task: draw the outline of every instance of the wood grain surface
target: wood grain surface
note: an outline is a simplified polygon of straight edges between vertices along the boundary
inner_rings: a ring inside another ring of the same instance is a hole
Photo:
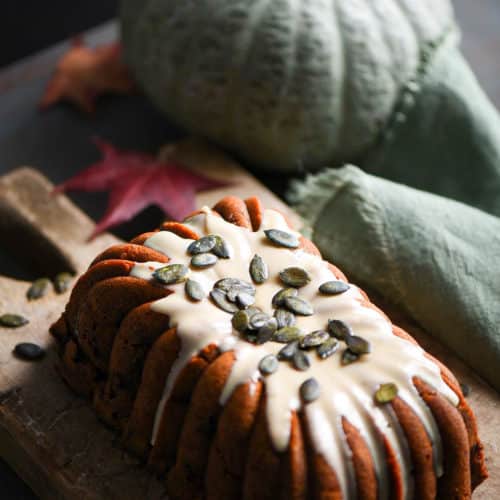
[[[15,330],[3,330],[0,346],[0,454],[42,499],[165,499],[162,484],[147,472],[145,468],[116,445],[114,434],[98,421],[88,403],[74,396],[59,378],[54,369],[56,356],[47,328],[59,315],[68,299],[68,294],[58,295],[52,292],[40,300],[28,302],[25,297],[29,283],[0,276],[0,310],[23,314],[30,319],[30,324]],[[52,184],[34,169],[20,168],[0,179],[0,219],[4,225],[0,230],[0,237],[17,246],[23,259],[37,256],[50,264],[46,274],[68,269],[80,274],[100,250],[117,241],[115,237],[105,234],[88,243],[87,238],[94,224],[64,196],[51,196]],[[469,384],[471,388],[469,400],[479,420],[480,434],[486,447],[491,478],[477,490],[474,499],[490,500],[496,498],[500,489],[499,459],[500,433],[500,396],[454,356],[397,311],[387,306],[388,313],[419,340],[423,346],[451,367],[461,382]],[[243,169],[217,150],[206,145],[187,141],[174,152],[185,163],[217,177],[233,182],[232,186],[200,194],[197,203],[210,205],[227,193],[243,196],[259,195],[266,205],[283,210],[294,222],[299,220],[292,211]],[[41,362],[30,363],[16,359],[12,354],[13,347],[20,341],[33,341],[47,347],[47,355]],[[161,154],[172,154],[168,148]]]

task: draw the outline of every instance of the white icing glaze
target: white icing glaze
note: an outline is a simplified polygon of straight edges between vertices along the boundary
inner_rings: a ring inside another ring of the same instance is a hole
[[[303,373],[282,361],[276,373],[264,378],[259,374],[258,363],[266,354],[278,352],[284,345],[272,342],[257,346],[240,339],[231,324],[231,315],[218,308],[208,298],[196,304],[186,299],[183,284],[170,286],[174,293],[152,304],[153,309],[169,316],[171,326],[175,326],[181,342],[181,350],[170,372],[156,415],[152,439],[154,444],[161,414],[179,373],[194,355],[212,342],[222,351],[234,350],[235,362],[220,399],[223,406],[238,385],[263,379],[267,398],[267,416],[270,436],[277,451],[286,450],[290,436],[291,412],[300,408],[299,387],[308,378],[315,377],[321,386],[321,397],[305,408],[315,448],[336,472],[345,498],[355,496],[354,472],[340,420],[345,416],[359,430],[373,455],[380,487],[380,498],[388,497],[388,481],[383,448],[378,432],[385,435],[397,455],[403,474],[405,497],[410,497],[412,490],[411,467],[406,443],[390,406],[374,404],[373,395],[380,383],[393,382],[398,386],[400,396],[417,414],[425,426],[433,444],[438,474],[441,470],[441,440],[433,417],[410,380],[415,374],[434,387],[454,405],[458,404],[458,397],[442,380],[438,366],[427,358],[421,348],[392,334],[391,325],[382,314],[362,304],[363,296],[353,284],[346,293],[335,296],[319,295],[318,286],[323,282],[336,279],[325,261],[301,250],[294,251],[277,247],[269,243],[262,231],[272,228],[290,231],[284,218],[276,211],[264,210],[262,227],[256,233],[229,223],[205,208],[201,214],[191,218],[186,224],[199,235],[218,234],[224,238],[229,247],[231,259],[220,259],[215,266],[207,269],[192,269],[191,274],[208,292],[217,280],[224,277],[235,277],[250,281],[249,262],[255,254],[260,255],[269,267],[270,277],[264,284],[256,285],[256,306],[272,315],[271,298],[282,286],[278,277],[279,271],[290,266],[302,266],[312,277],[311,282],[300,289],[299,294],[314,305],[314,316],[297,317],[297,325],[305,332],[326,328],[327,320],[333,318],[342,320],[349,324],[355,333],[370,341],[373,351],[350,365],[342,366],[340,353],[321,361],[314,352],[310,353],[312,367]],[[190,264],[186,248],[192,240],[182,238],[170,232],[160,231],[148,239],[145,245],[169,256],[172,263]],[[135,263],[131,275],[150,280],[153,270],[164,265],[156,262]]]

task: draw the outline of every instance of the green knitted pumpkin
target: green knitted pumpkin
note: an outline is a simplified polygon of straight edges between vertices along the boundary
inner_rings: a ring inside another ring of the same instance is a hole
[[[377,175],[460,200],[500,215],[500,119],[458,50],[458,39],[450,0],[122,0],[122,37],[127,59],[147,94],[171,119],[191,133],[204,136],[229,149],[248,162],[276,169],[315,169],[352,162]]]
[[[417,72],[420,61],[420,47],[426,42],[437,40],[453,24],[450,3],[442,0],[223,0],[124,0],[122,4],[123,39],[127,56],[141,84],[157,105],[176,122],[192,132],[203,135],[233,150],[254,163],[290,169],[299,165],[314,167],[360,158],[374,142],[389,117],[404,86]]]

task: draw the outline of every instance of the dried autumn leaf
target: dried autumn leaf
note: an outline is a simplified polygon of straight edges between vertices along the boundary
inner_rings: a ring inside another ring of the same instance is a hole
[[[224,187],[227,183],[199,174],[176,162],[168,159],[162,160],[148,154],[134,151],[120,151],[112,145],[100,139],[94,139],[103,156],[101,160],[88,167],[67,181],[56,187],[55,193],[74,190],[85,191],[109,191],[108,207],[103,217],[97,224],[90,238],[94,237],[105,230],[131,219],[143,209],[152,204],[157,205],[172,218],[180,220],[195,209],[195,192]]]
[[[98,96],[104,93],[130,94],[134,88],[134,83],[127,68],[121,60],[121,43],[114,43],[93,48],[86,47],[80,38],[75,38],[73,42],[71,48],[61,57],[40,101],[39,105],[41,109],[45,109],[60,101],[68,101],[73,103],[84,112],[91,113],[95,110],[95,101]]]

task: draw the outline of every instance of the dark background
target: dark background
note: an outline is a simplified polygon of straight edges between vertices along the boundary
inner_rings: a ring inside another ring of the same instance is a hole
[[[96,153],[87,138],[95,132],[119,145],[153,150],[168,138],[173,138],[178,133],[142,99],[122,101],[112,97],[102,102],[94,122],[87,121],[66,107],[61,107],[44,116],[39,116],[35,105],[44,85],[43,81],[29,81],[6,90],[0,86],[0,174],[22,163],[34,164],[56,183],[96,158]],[[87,0],[78,2],[63,0],[25,0],[21,3],[3,0],[0,12],[0,80],[19,60],[114,17],[118,2],[114,0]],[[463,32],[463,50],[486,91],[495,103],[500,108],[500,0],[452,0]],[[0,461],[0,499],[34,500],[34,496],[4,463]],[[152,225],[151,220],[161,221],[161,211],[151,208],[124,229],[116,233],[123,237],[131,236]],[[83,209],[95,217],[102,213],[106,199],[93,196],[73,198]],[[284,184],[283,179],[267,173],[257,172],[258,178],[280,194]],[[122,127],[118,125],[126,121],[127,112],[146,119],[138,126]],[[5,274],[5,268],[14,269],[15,265],[0,255],[0,273]],[[65,131],[64,147],[57,135],[60,129]]]
[[[21,3],[9,0],[2,0],[2,6],[0,16],[0,68],[21,58],[38,51],[63,39],[67,38],[98,24],[114,16],[116,11],[118,2],[114,0],[26,0]]]

